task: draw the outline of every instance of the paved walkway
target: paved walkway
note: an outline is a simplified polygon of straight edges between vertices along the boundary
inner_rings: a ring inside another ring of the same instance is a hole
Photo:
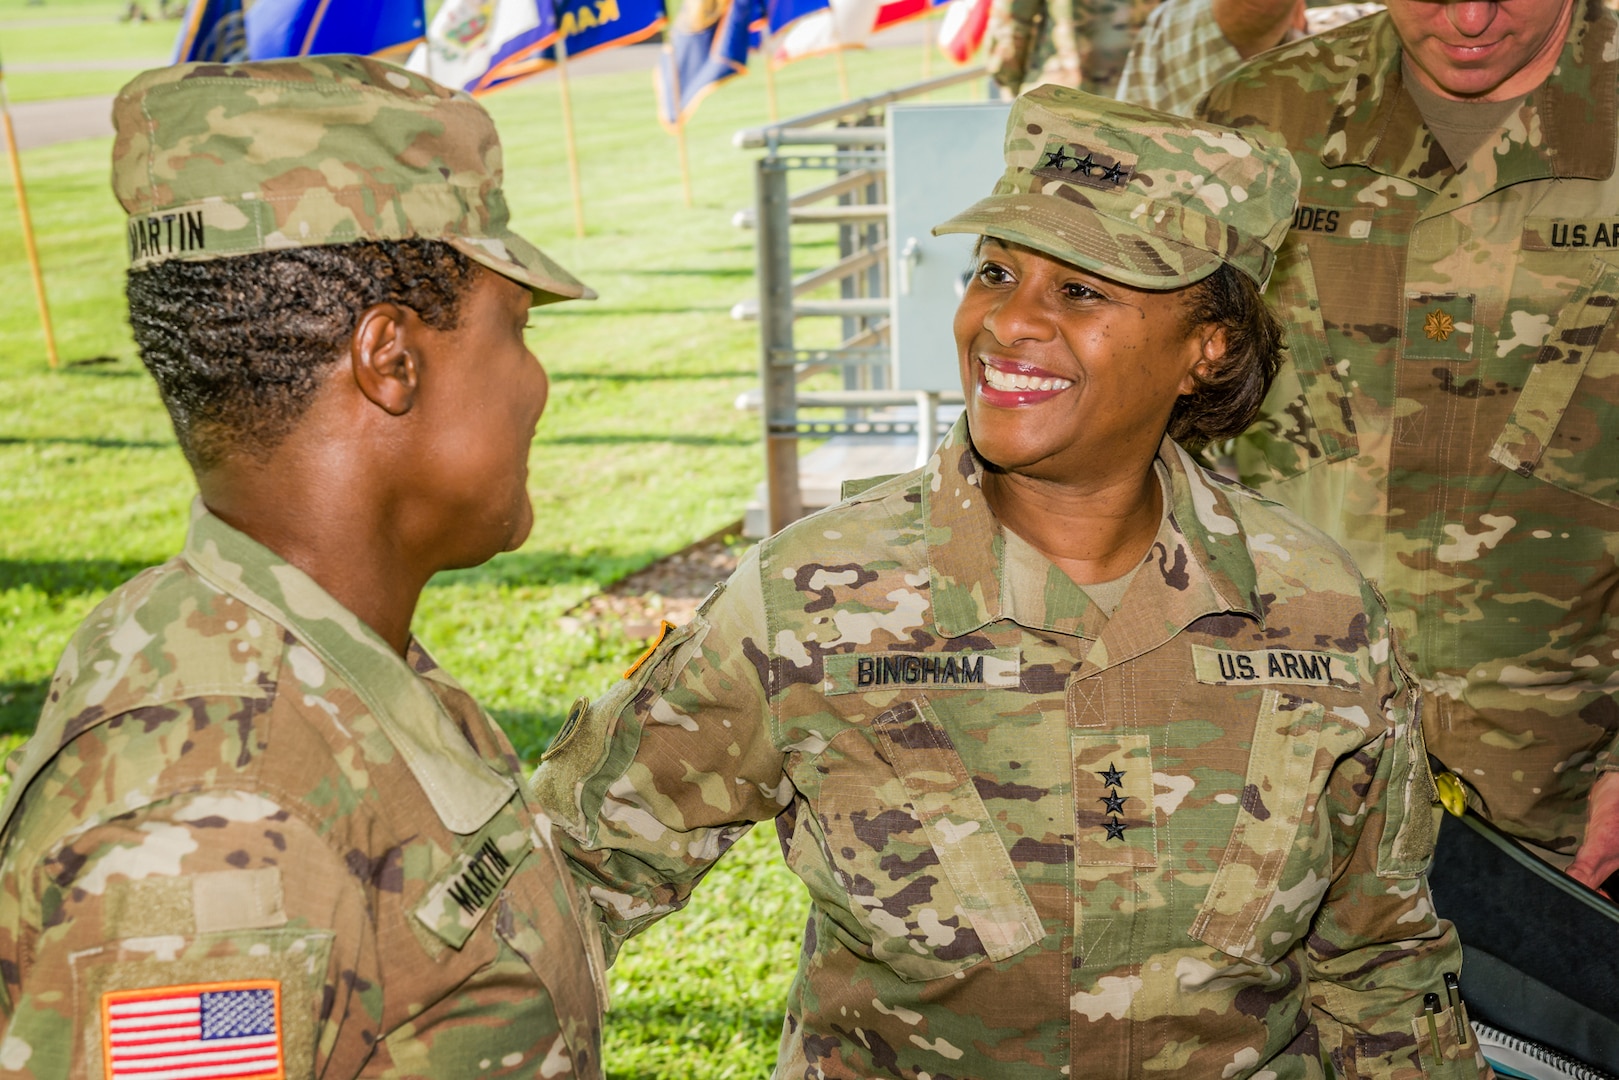
[[[111,116],[112,95],[90,96],[11,104],[11,113],[20,150],[27,150],[75,140],[113,135]]]
[[[11,104],[11,112],[20,149],[27,150],[80,139],[112,136],[111,94]],[[570,75],[578,77],[654,68],[660,46],[653,42],[607,50],[569,63]],[[919,44],[938,24],[932,20],[920,20],[899,25],[871,39],[873,47],[881,48]],[[107,69],[106,61],[67,62],[52,64],[7,64],[8,72]],[[138,66],[143,62],[138,60],[111,65],[117,67]],[[161,67],[168,59],[159,57],[146,62]],[[555,77],[551,71],[533,77],[541,80]]]

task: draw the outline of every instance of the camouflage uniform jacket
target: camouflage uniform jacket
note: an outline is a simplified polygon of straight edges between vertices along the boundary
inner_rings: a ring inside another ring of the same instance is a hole
[[[181,556],[121,586],[86,620],[65,652],[35,736],[16,756],[0,851],[0,1074],[42,1078],[125,1076],[125,1069],[224,1060],[207,1054],[209,1008],[273,1002],[257,1031],[278,1059],[255,1075],[345,1077],[599,1076],[600,1007],[571,878],[550,841],[550,820],[527,802],[515,754],[501,732],[417,644],[403,660],[305,575],[207,512],[200,512]],[[138,1033],[120,1035],[153,1000],[182,1000],[203,1011],[202,1043],[176,1027],[153,1049]]]
[[[1167,439],[1160,453],[1173,511],[1111,620],[1027,544],[1014,553],[978,490],[978,463],[959,425],[929,465],[798,523],[759,546],[691,623],[671,633],[619,684],[577,716],[534,777],[543,800],[577,845],[561,841],[596,901],[611,946],[684,903],[696,881],[750,823],[774,818],[786,858],[813,900],[798,973],[790,991],[776,1077],[1034,1078],[1320,1076],[1325,1053],[1344,1075],[1413,1077],[1421,998],[1460,962],[1454,932],[1434,915],[1423,879],[1435,817],[1409,686],[1391,659],[1382,609],[1340,551],[1288,512],[1215,480]],[[1471,1051],[1458,1055],[1449,1011],[1439,1017],[1440,1075],[1474,1076]]]
[[[1619,726],[1619,546],[1619,230],[1619,26],[1598,0],[1582,0],[1557,68],[1470,160],[1454,166],[1428,131],[1402,80],[1400,43],[1386,14],[1260,56],[1212,91],[1205,112],[1215,121],[1276,131],[1294,154],[1304,182],[1299,207],[1268,292],[1289,327],[1290,360],[1273,386],[1261,419],[1236,448],[1243,477],[1335,536],[1383,592],[1418,679],[1430,693],[1425,716],[1428,747],[1475,786],[1496,823],[1556,851],[1571,853],[1583,841],[1585,800],[1598,770],[1612,769]]]

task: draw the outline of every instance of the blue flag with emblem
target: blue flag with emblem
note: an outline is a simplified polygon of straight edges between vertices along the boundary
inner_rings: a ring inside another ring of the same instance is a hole
[[[829,0],[767,0],[766,6],[769,34],[775,35],[799,19],[829,7]]]
[[[352,53],[402,59],[424,36],[425,20],[423,0],[198,0],[191,0],[178,35],[173,61],[235,62],[334,53]]]
[[[746,72],[748,54],[759,46],[760,34],[770,26],[769,0],[686,0],[669,33],[669,43],[654,74],[660,122],[672,130],[691,116],[704,97],[722,83]],[[785,0],[781,8],[785,15],[794,0]]]
[[[514,56],[495,67],[479,89],[492,89],[555,66],[557,62],[557,41],[561,40],[569,59],[620,46],[634,44],[652,36],[667,25],[663,0],[557,0],[553,15],[555,31],[547,40],[523,54]]]
[[[490,86],[504,67],[518,63],[556,39],[558,28],[555,6],[546,0],[446,0],[432,21],[424,43],[413,52],[405,66],[444,85],[476,93]]]
[[[191,0],[184,17],[171,63],[194,62],[234,62],[248,59],[245,22],[244,0]]]
[[[412,54],[407,66],[440,82],[478,95],[555,66],[558,41],[564,42],[569,58],[646,39],[666,25],[662,0],[493,0],[448,0],[433,20],[425,45]]]

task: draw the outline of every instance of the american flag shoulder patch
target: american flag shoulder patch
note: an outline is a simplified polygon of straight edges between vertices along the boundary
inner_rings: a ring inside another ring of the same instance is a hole
[[[269,979],[170,986],[103,992],[100,1010],[106,1080],[284,1080],[280,981]]]

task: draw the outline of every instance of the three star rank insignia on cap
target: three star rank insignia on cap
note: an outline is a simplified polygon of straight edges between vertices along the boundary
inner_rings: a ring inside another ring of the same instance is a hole
[[[1110,789],[1108,794],[1098,800],[1104,803],[1105,811],[1113,816],[1101,824],[1108,840],[1124,840],[1124,831],[1130,826],[1122,821],[1123,805],[1127,797],[1113,789],[1122,789],[1122,782],[1125,771],[1117,769],[1116,765],[1110,763],[1105,771],[1097,772],[1103,782]]]
[[[1133,167],[1116,161],[1109,162],[1097,160],[1095,152],[1086,149],[1081,157],[1078,152],[1079,148],[1060,143],[1050,143],[1035,171],[1039,174],[1061,179],[1082,182],[1095,187],[1121,187],[1133,176]]]

